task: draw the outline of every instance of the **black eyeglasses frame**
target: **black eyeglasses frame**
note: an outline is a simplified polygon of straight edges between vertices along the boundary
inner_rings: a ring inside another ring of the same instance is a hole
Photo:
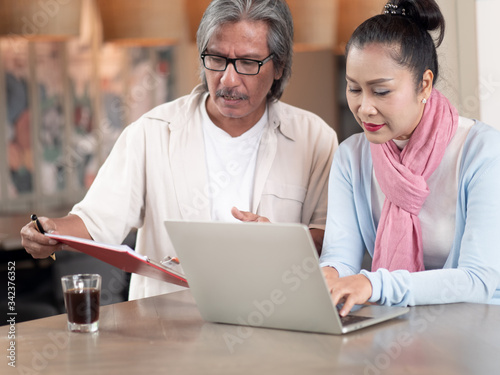
[[[235,70],[238,74],[245,75],[253,76],[254,75],[258,75],[262,66],[269,61],[274,57],[274,53],[271,53],[269,56],[262,60],[258,60],[245,58],[230,58],[223,56],[213,54],[201,53],[200,57],[203,63],[203,65],[207,70],[221,72],[226,70],[229,64],[232,64]],[[258,63],[258,69],[256,73],[245,73],[239,72],[236,66],[236,61],[249,61]],[[211,69],[206,66],[205,61],[205,56],[212,56],[220,58],[225,59],[226,63],[224,69]]]

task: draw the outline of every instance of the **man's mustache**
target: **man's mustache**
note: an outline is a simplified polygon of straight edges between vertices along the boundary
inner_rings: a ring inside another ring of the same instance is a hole
[[[221,89],[216,91],[216,96],[219,97],[223,97],[227,99],[234,100],[247,100],[248,98],[249,97],[241,93],[236,90],[226,89]]]

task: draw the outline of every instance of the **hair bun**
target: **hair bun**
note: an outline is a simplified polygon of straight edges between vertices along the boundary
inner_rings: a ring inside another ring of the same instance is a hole
[[[384,13],[404,16],[412,20],[421,28],[429,32],[433,31],[437,31],[437,37],[435,41],[437,48],[442,42],[444,37],[445,25],[445,21],[440,9],[435,0],[391,0],[384,8]]]

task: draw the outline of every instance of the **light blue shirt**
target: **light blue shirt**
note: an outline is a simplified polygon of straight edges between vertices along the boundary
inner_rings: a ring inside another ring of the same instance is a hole
[[[341,277],[361,273],[371,281],[373,292],[369,302],[400,306],[462,302],[471,302],[500,304],[500,132],[480,122],[476,122],[469,132],[464,145],[459,170],[454,240],[447,259],[443,268],[413,273],[402,270],[390,272],[385,269],[369,272],[361,269],[365,249],[373,256],[376,232],[371,203],[372,161],[369,143],[363,133],[354,135],[341,144],[334,157],[330,175],[327,223],[320,265],[336,267]]]

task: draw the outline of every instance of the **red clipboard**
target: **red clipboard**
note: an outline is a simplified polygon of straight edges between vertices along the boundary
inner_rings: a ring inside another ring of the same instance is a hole
[[[89,255],[127,272],[134,273],[153,278],[181,286],[188,287],[188,283],[183,275],[147,257],[136,252],[126,245],[121,245],[117,246],[104,244],[94,241],[71,236],[66,236],[46,233],[45,235],[67,245],[76,250]]]

